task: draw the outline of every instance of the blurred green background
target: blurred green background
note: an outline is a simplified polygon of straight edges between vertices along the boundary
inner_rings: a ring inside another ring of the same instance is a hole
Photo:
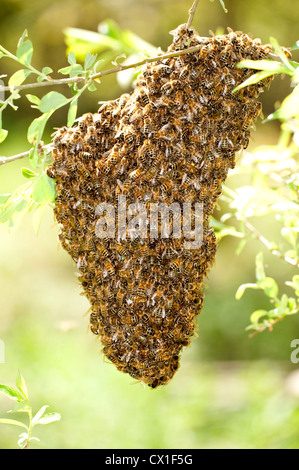
[[[182,355],[180,369],[168,385],[156,390],[145,389],[104,361],[98,340],[88,330],[88,301],[81,296],[74,263],[58,245],[58,229],[50,207],[43,220],[38,237],[34,233],[30,216],[15,233],[9,234],[7,226],[0,226],[0,337],[5,343],[5,363],[0,365],[0,383],[13,385],[18,368],[25,378],[33,405],[37,409],[44,404],[50,404],[49,410],[61,413],[62,421],[36,430],[41,443],[31,444],[34,448],[299,448],[299,366],[290,362],[290,342],[299,336],[299,320],[294,316],[278,324],[274,329],[250,338],[245,330],[252,310],[269,307],[262,293],[248,290],[240,301],[235,300],[235,293],[241,282],[254,282],[254,259],[256,252],[262,249],[259,242],[251,242],[238,257],[235,253],[237,240],[228,237],[219,244],[216,262],[207,279],[205,304],[198,321],[198,337]],[[114,19],[121,27],[130,29],[144,39],[165,50],[172,39],[168,32],[185,21],[192,2],[179,0],[79,0],[41,1],[1,0],[0,27],[2,45],[14,53],[18,39],[26,27],[35,48],[33,63],[39,69],[47,65],[55,70],[66,65],[66,58],[63,29],[70,26],[96,31],[99,23],[108,18]],[[298,38],[299,11],[292,0],[252,0],[248,2],[226,0],[227,15],[217,3],[201,0],[193,25],[203,37],[220,27],[250,32],[265,43],[274,35],[283,46],[291,46]],[[0,155],[9,156],[30,149],[26,139],[26,128],[37,114],[25,99],[20,99],[18,111],[9,110],[4,116],[4,127],[11,132],[0,148]],[[84,96],[79,107],[79,114],[97,110],[97,101],[115,98],[123,93],[113,75],[104,79],[98,91]],[[20,171],[27,161],[20,161],[0,168],[0,193],[9,192],[25,181]],[[289,80],[278,77],[262,98],[265,116],[275,109],[275,104],[290,92]],[[278,123],[262,124],[260,119],[249,148],[260,144],[276,143],[279,130]],[[291,277],[291,269],[265,252],[265,260],[271,267],[271,274],[283,287],[286,276]],[[0,425],[0,449],[16,448],[18,428]],[[54,114],[47,132],[66,123],[66,110]],[[0,74],[13,74],[18,66],[6,60],[0,60]],[[12,402],[0,397],[0,416],[4,418]],[[265,221],[269,233],[276,230]]]

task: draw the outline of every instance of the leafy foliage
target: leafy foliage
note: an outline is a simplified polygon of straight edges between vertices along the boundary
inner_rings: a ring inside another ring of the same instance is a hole
[[[23,449],[28,447],[31,441],[40,441],[37,437],[32,436],[32,431],[35,426],[40,425],[49,424],[60,420],[61,418],[60,414],[55,412],[46,413],[47,405],[42,406],[34,415],[29,401],[27,387],[24,378],[19,372],[16,379],[16,388],[0,384],[0,392],[7,397],[16,402],[16,404],[13,409],[9,410],[8,413],[24,413],[28,415],[28,426],[21,421],[14,419],[6,418],[0,419],[0,424],[7,424],[25,428],[26,431],[21,433],[18,440],[18,446]]]
[[[299,243],[298,239],[299,215],[299,176],[297,162],[299,151],[299,64],[289,60],[275,39],[271,38],[271,42],[282,63],[271,60],[255,61],[243,61],[238,66],[260,70],[234,90],[247,86],[274,74],[286,74],[290,76],[293,90],[283,101],[275,112],[270,115],[264,122],[278,118],[281,122],[281,134],[277,145],[256,147],[251,153],[246,152],[232,175],[249,175],[252,181],[245,186],[240,186],[235,190],[225,187],[221,198],[224,203],[228,204],[229,211],[222,216],[221,221],[233,219],[239,227],[237,233],[231,232],[233,236],[243,237],[236,250],[239,254],[250,239],[257,238],[265,248],[284,262],[295,268],[299,266]],[[241,298],[245,290],[249,288],[262,290],[273,307],[268,310],[258,310],[252,313],[248,329],[257,332],[272,329],[273,325],[285,317],[299,312],[298,275],[293,275],[291,279],[286,281],[284,285],[293,288],[295,296],[284,293],[280,296],[277,282],[273,278],[265,275],[263,261],[263,252],[256,255],[256,282],[241,285],[236,294],[237,299]],[[260,232],[254,223],[248,220],[270,216],[274,222],[280,222],[281,241],[268,240],[264,234]],[[220,233],[225,229],[220,227]]]

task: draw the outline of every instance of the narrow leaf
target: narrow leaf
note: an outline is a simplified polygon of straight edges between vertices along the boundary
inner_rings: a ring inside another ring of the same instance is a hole
[[[16,420],[10,419],[0,419],[0,424],[9,424],[25,428],[26,429],[28,429],[26,425],[23,423]]]
[[[17,50],[16,54],[20,62],[25,65],[30,65],[33,53],[33,47],[32,42],[28,39],[27,38],[27,30],[25,30],[23,34],[18,43]]]
[[[67,121],[67,126],[70,127],[72,126],[76,118],[77,114],[78,102],[77,98],[73,100],[72,100],[69,107]]]
[[[48,405],[45,405],[41,407],[35,415],[32,420],[32,424],[36,424],[43,415],[45,412],[45,411],[48,407]]]
[[[256,255],[255,265],[256,263],[256,279],[261,282],[262,281],[264,280],[266,276],[265,275],[263,263],[263,253],[261,252]]]
[[[0,393],[1,393],[9,398],[13,399],[11,400],[19,401],[23,400],[23,397],[18,390],[17,390],[12,387],[0,384]]]
[[[19,370],[17,376],[16,380],[16,384],[19,389],[25,398],[28,400],[28,394],[27,387],[25,381],[23,377],[20,373]]]
[[[245,283],[247,284],[242,284],[237,290],[236,295],[235,293],[235,298],[238,300],[242,297],[244,293],[247,288],[259,289],[258,285],[253,283]]]

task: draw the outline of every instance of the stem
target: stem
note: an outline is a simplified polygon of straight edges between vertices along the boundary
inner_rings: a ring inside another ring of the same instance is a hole
[[[199,0],[194,0],[193,4],[188,13],[189,13],[189,17],[187,23],[187,28],[190,29],[195,13],[197,6],[199,2]]]
[[[289,257],[287,257],[282,253],[280,251],[273,247],[272,243],[265,238],[252,224],[245,219],[243,221],[245,225],[256,237],[273,255],[277,256],[283,260],[287,263],[293,266],[299,267],[299,263],[297,262],[293,259]]]
[[[32,409],[30,405],[29,404],[28,416],[29,420],[29,424],[27,428],[28,432],[26,441],[25,442],[21,448],[21,449],[25,449],[28,448],[30,441],[30,439],[32,431],[33,426],[32,419]]]
[[[200,51],[203,45],[211,39],[207,37],[202,37],[202,44],[188,48],[169,53],[167,53],[148,58],[126,65],[122,65],[120,64],[116,67],[109,69],[90,75],[88,79],[91,81],[105,76],[127,70],[131,68],[136,68],[146,64],[166,59]],[[73,83],[79,83],[86,80],[85,76],[76,76],[76,77],[61,79],[53,79],[48,81],[35,83],[31,83],[17,86],[13,87],[14,90],[21,90],[42,87],[70,84]],[[277,61],[281,61],[279,57],[274,54],[269,54],[269,58]],[[11,91],[12,87],[4,86],[5,87],[0,87],[0,91]]]
[[[30,153],[31,149],[30,150],[10,157],[1,157],[0,155],[0,166],[17,160],[28,157]],[[42,147],[43,150],[49,150],[49,152],[52,148],[52,144],[47,144]]]

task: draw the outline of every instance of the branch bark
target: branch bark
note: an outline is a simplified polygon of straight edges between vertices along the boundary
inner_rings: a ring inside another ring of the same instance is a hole
[[[189,11],[189,17],[187,23],[187,28],[190,29],[195,13],[197,7],[199,2],[199,0],[194,0],[194,2],[192,6]]]

